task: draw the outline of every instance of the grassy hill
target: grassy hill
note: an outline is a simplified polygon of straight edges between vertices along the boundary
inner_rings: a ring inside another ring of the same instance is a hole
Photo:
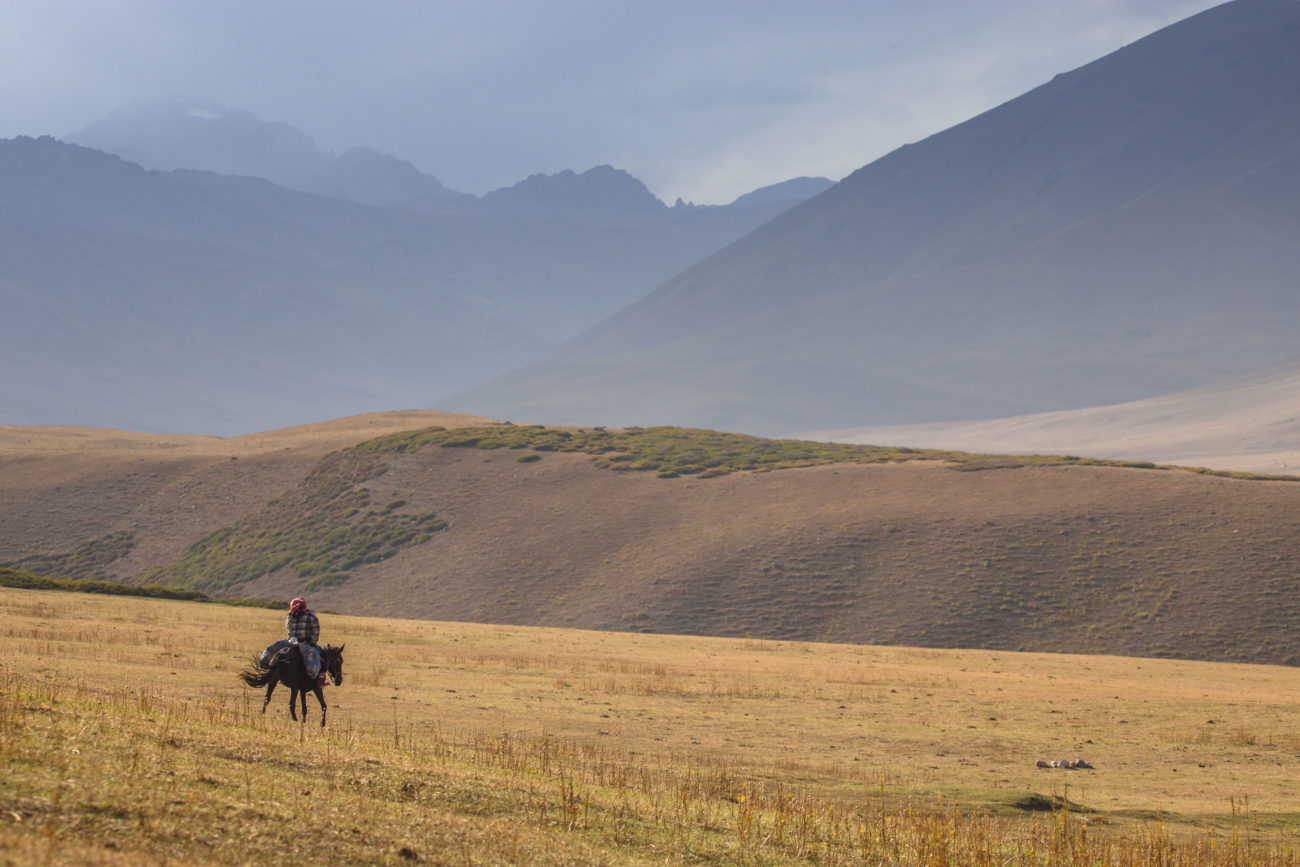
[[[1006,458],[934,451],[780,441],[680,429],[552,429],[436,413],[366,417],[237,439],[129,436],[113,432],[12,428],[0,430],[0,564],[52,577],[164,585],[217,595],[280,599],[307,591],[317,606],[359,614],[661,633],[1292,663],[1300,659],[1300,604],[1292,593],[1300,485],[1289,481],[1055,457]]]
[[[325,615],[325,639],[346,644],[343,685],[326,689],[330,724],[321,730],[313,698],[306,726],[289,721],[282,692],[261,715],[260,694],[237,683],[235,671],[280,628],[274,612],[186,602],[0,588],[0,860],[7,864],[264,863],[279,858],[336,863],[644,864],[1293,864],[1295,713],[1300,694],[1291,669],[1209,663],[639,635]],[[1087,759],[1092,770],[1040,769],[1038,760]]]

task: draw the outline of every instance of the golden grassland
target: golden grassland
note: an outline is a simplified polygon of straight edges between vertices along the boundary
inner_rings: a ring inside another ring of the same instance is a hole
[[[1300,816],[1300,789],[1292,769],[1300,744],[1300,674],[1291,668],[1100,657],[911,649],[609,633],[361,618],[322,613],[323,640],[347,644],[344,684],[326,689],[330,721],[322,730],[313,697],[305,726],[289,721],[283,691],[262,716],[261,695],[238,684],[234,673],[281,630],[278,613],[217,605],[0,588],[0,863],[266,863],[287,858],[341,863],[1112,864],[1287,864],[1300,862],[1300,842],[1289,832]],[[1035,760],[1080,757],[1095,770],[1038,769]]]

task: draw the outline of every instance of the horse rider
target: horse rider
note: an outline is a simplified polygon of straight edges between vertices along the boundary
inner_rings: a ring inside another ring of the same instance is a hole
[[[322,669],[321,651],[317,644],[320,628],[317,616],[308,608],[306,600],[300,596],[291,601],[289,611],[286,617],[286,630],[289,643],[297,645],[301,653],[309,677],[315,679],[318,686],[324,686],[326,681],[325,673]]]

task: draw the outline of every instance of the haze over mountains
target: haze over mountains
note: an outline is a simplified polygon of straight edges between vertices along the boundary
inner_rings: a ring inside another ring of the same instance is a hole
[[[1143,399],[1240,375],[1292,354],[1300,336],[1296,275],[1300,268],[1300,5],[1288,0],[1238,0],[1173,25],[929,139],[900,148],[679,275],[537,364],[436,404],[439,408],[547,423],[602,424],[684,424],[770,434],[821,428],[977,419]]]
[[[530,177],[480,197],[459,194],[401,159],[360,149],[329,155],[301,131],[211,103],[178,99],[137,102],[72,135],[143,163],[144,167],[51,139],[0,141],[0,301],[4,306],[0,423],[59,423],[227,435],[433,400],[437,407],[529,422],[617,425],[683,424],[767,434],[988,419],[1149,399],[1242,377],[1292,355],[1300,330],[1295,281],[1300,249],[1300,6],[1287,0],[1238,0],[1165,29],[927,140],[903,147],[837,184],[801,177],[741,197],[728,206],[665,205],[638,180],[611,166]]]
[[[605,164],[580,174],[569,169],[552,175],[537,174],[479,197],[447,188],[437,178],[396,157],[365,147],[352,147],[338,155],[321,150],[309,135],[283,122],[264,121],[245,111],[230,109],[209,100],[169,97],[134,101],[62,139],[112,154],[151,170],[189,169],[267,179],[281,187],[376,205],[408,205],[421,210],[443,212],[474,208],[559,210],[563,211],[603,209],[662,211],[666,206],[640,181]],[[801,177],[745,193],[730,204],[737,209],[755,208],[773,214],[824,191],[834,183],[828,179]]]
[[[240,113],[202,109],[180,111],[170,104],[156,117],[140,108],[90,129],[131,153],[145,154],[153,165],[217,154],[237,176],[189,170],[150,170],[102,152],[46,138],[0,141],[0,360],[6,372],[0,391],[0,423],[85,425],[226,435],[373,410],[418,405],[434,391],[449,393],[520,366],[645,293],[656,283],[772,217],[798,196],[829,181],[782,187],[773,195],[725,207],[667,207],[627,173],[605,166],[582,173],[533,178],[482,200],[453,193],[392,157],[370,161],[389,172],[364,184],[346,169],[369,157],[325,156],[302,133]],[[331,197],[292,190],[247,174],[287,172],[298,166],[300,183]],[[401,207],[374,207],[385,191],[404,190]],[[190,120],[219,133],[210,141],[191,128]]]
[[[261,121],[246,111],[227,108],[211,101],[175,97],[136,101],[65,137],[66,141],[117,155],[145,168],[158,170],[193,169],[225,174],[261,177],[287,188],[380,205],[397,204],[421,196],[453,199],[465,197],[403,160],[363,147],[354,147],[337,156],[320,150],[309,135],[285,123]]]

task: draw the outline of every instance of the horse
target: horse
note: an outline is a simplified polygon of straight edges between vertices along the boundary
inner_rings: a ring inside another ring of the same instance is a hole
[[[239,678],[250,687],[267,687],[262,710],[264,714],[276,686],[282,683],[291,690],[289,704],[290,715],[295,721],[299,720],[294,705],[301,695],[302,722],[306,722],[307,702],[307,692],[314,692],[321,707],[321,727],[326,725],[326,705],[321,687],[314,678],[309,677],[299,647],[291,645],[282,649],[273,656],[265,669],[261,666],[257,657],[253,657],[252,663],[238,674]],[[343,645],[336,647],[328,644],[321,652],[322,668],[337,687],[342,683]]]

